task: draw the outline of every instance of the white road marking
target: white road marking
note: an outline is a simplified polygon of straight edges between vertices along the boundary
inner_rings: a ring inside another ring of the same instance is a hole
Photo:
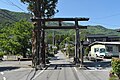
[[[95,71],[101,71],[99,72],[104,71],[111,71],[109,70],[100,70],[96,69],[98,70],[84,70],[87,71],[92,71],[90,72]]]
[[[4,75],[4,72],[0,72],[0,74]]]
[[[7,80],[4,76],[3,79],[3,80]]]
[[[34,80],[42,73],[45,71],[43,70],[39,72],[33,79]]]
[[[3,76],[3,80],[7,80],[6,77]],[[0,72],[1,75],[4,75],[4,72]]]
[[[76,72],[76,76],[77,80],[79,80],[80,79],[78,71],[76,67],[74,67],[74,69]]]
[[[74,66],[74,68],[77,73],[77,70]]]

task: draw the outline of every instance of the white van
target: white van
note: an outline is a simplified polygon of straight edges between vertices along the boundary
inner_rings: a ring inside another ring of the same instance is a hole
[[[92,58],[101,58],[108,57],[119,56],[120,43],[114,42],[94,42],[96,43],[92,43],[90,46],[90,50],[88,56]]]

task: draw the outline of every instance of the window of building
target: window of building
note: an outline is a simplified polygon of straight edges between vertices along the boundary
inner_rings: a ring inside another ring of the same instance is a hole
[[[112,52],[113,51],[113,47],[109,46],[107,46],[107,50],[108,52]]]

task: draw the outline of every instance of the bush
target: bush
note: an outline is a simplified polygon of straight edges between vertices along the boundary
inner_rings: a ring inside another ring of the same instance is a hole
[[[2,52],[0,52],[0,57],[3,57],[4,53]]]
[[[52,53],[48,53],[50,52],[46,53],[47,57],[54,57],[54,54]]]
[[[112,63],[111,61],[113,71],[118,77],[120,80],[120,58],[112,58]]]
[[[86,47],[85,50],[85,55],[83,56],[88,56],[89,52],[89,47]]]
[[[16,54],[16,56],[23,56],[20,54]]]
[[[110,76],[109,80],[118,80],[118,78],[113,71],[112,69],[109,74],[109,78]]]
[[[108,79],[110,80],[118,80],[116,76],[113,76]]]

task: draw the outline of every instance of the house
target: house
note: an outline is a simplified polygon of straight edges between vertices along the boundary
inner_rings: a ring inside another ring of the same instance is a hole
[[[120,50],[120,42],[99,42],[98,41],[91,43],[89,46],[90,50],[89,55],[93,57],[99,57],[103,56],[106,57],[119,56]]]
[[[116,42],[120,41],[120,36],[115,35],[111,35],[97,34],[90,34],[92,35],[87,35],[86,38],[87,38],[87,42],[91,43],[90,44],[97,41],[106,42]]]

